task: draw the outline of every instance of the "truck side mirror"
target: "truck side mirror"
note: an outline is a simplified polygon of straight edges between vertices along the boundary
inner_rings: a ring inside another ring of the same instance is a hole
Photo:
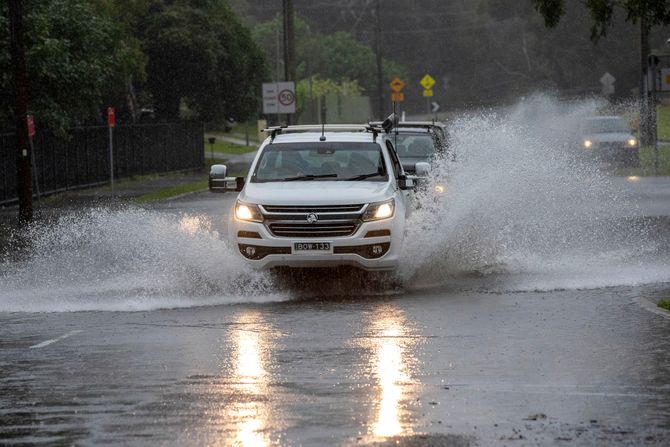
[[[212,165],[210,169],[209,178],[209,189],[211,192],[222,193],[229,191],[241,191],[238,188],[239,180],[232,177],[226,177],[227,173],[227,167],[224,165]],[[244,178],[241,178],[243,187],[244,182]]]
[[[414,178],[403,174],[398,177],[398,184],[400,189],[403,190],[407,190],[414,189],[415,185]]]

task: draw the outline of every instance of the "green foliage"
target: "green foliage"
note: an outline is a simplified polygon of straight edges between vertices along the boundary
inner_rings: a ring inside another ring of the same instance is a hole
[[[658,307],[659,307],[665,310],[670,311],[670,301],[668,300],[663,300],[657,303]]]
[[[213,146],[207,141],[204,142],[204,150],[207,155],[209,155],[210,151],[226,154],[234,154],[238,155],[254,151],[258,148],[256,146],[250,146],[240,145],[226,141],[221,139],[217,139]]]
[[[565,12],[565,8],[563,0],[531,0],[531,2],[537,10],[544,18],[546,26],[551,27],[557,26],[562,16]]]
[[[314,98],[324,96],[330,94],[336,94],[342,96],[360,96],[362,93],[362,89],[357,80],[352,81],[346,80],[340,82],[336,82],[331,79],[322,79],[317,75],[315,75],[310,78],[299,81],[297,88],[299,98]]]
[[[27,65],[30,87],[29,107],[39,126],[47,126],[61,134],[68,127],[99,116],[104,105],[103,98],[111,92],[123,91],[129,77],[134,76],[141,78],[144,60],[137,43],[125,36],[122,29],[100,10],[94,1],[84,0],[25,0],[24,5],[25,14],[24,21]],[[5,2],[0,8],[0,122],[4,128],[13,122],[11,105],[14,91],[9,41],[7,8]]]
[[[648,27],[670,24],[670,4],[665,0],[586,0],[585,4],[591,15],[593,22],[591,33],[592,40],[596,40],[605,35],[611,24],[617,8],[624,12],[626,21],[637,23],[644,18]],[[558,24],[565,11],[565,0],[531,0],[532,4],[544,19],[547,26],[554,27]]]
[[[134,199],[134,202],[139,203],[149,203],[172,198],[183,195],[207,190],[208,186],[208,180],[193,182],[164,188],[148,193],[142,195]]]
[[[199,119],[206,121],[219,120],[230,117],[243,121],[251,117],[258,109],[261,83],[266,76],[266,69],[262,53],[253,42],[249,31],[240,24],[224,2],[220,0],[208,0],[197,2],[182,1],[166,2],[155,2],[147,18],[145,30],[142,36],[143,48],[149,59],[147,69],[148,87],[152,94],[157,115],[165,119],[175,119],[180,117],[180,108],[183,104]]]
[[[356,40],[351,34],[344,32],[336,32],[332,34],[322,34],[312,31],[307,23],[300,18],[296,16],[295,25],[296,56],[297,62],[297,79],[317,79],[322,83],[332,82],[331,87],[335,85],[345,86],[353,80],[356,80],[361,92],[374,92],[377,86],[376,63],[375,54],[369,46]],[[281,17],[276,16],[273,20],[256,25],[253,32],[255,41],[262,47],[268,60],[276,60],[278,49],[281,55],[282,29]],[[407,71],[395,62],[385,59],[383,63],[384,69],[384,80],[389,81],[396,76],[406,77]],[[283,69],[279,67],[279,78],[283,77]]]

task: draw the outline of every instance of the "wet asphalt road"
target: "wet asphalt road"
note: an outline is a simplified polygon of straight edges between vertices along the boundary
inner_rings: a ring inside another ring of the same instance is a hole
[[[442,287],[324,298],[317,289],[299,299],[273,303],[202,307],[146,312],[0,313],[0,444],[219,445],[261,446],[278,445],[419,445],[439,446],[494,445],[670,445],[670,318],[647,310],[649,301],[670,297],[669,284],[546,292],[492,293],[481,282],[494,279],[465,278]],[[159,205],[161,211],[217,214],[233,197],[202,194]],[[319,282],[325,290],[338,279],[326,274]],[[650,199],[651,206],[664,216],[665,205]]]
[[[448,290],[424,290],[389,296],[312,299],[270,304],[224,306],[134,313],[2,314],[0,428],[1,443],[225,445],[349,445],[382,443],[410,445],[669,445],[670,435],[670,319],[646,311],[634,300],[669,293],[668,286],[542,293],[494,294]]]

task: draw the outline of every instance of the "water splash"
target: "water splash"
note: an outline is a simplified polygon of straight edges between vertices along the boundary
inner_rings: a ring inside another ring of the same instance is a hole
[[[62,215],[52,224],[36,224],[29,229],[25,238],[28,242],[23,260],[12,262],[5,257],[0,270],[0,310],[8,311],[143,310],[170,307],[281,300],[287,297],[275,292],[270,275],[250,270],[226,241],[220,238],[206,217],[185,215],[179,217],[136,208],[117,209],[95,208],[86,211]]]
[[[627,195],[615,186],[607,169],[585,158],[574,150],[569,136],[578,119],[594,114],[602,104],[595,101],[586,101],[565,106],[545,96],[537,96],[504,112],[479,114],[460,118],[451,123],[451,136],[457,160],[446,160],[437,167],[437,176],[446,179],[447,194],[429,194],[421,199],[425,206],[413,215],[406,246],[408,255],[400,272],[407,284],[443,283],[456,277],[477,276],[478,286],[504,290],[543,290],[559,288],[584,288],[663,281],[670,281],[667,258],[651,235],[641,212]],[[497,278],[494,282],[482,280],[483,277]]]

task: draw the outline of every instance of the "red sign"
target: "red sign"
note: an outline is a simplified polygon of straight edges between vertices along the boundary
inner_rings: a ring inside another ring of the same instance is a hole
[[[28,131],[28,135],[31,139],[36,133],[35,128],[34,119],[32,115],[27,115],[26,118],[27,127]]]
[[[112,107],[108,107],[107,110],[107,118],[108,126],[111,127],[115,127],[115,109]]]

